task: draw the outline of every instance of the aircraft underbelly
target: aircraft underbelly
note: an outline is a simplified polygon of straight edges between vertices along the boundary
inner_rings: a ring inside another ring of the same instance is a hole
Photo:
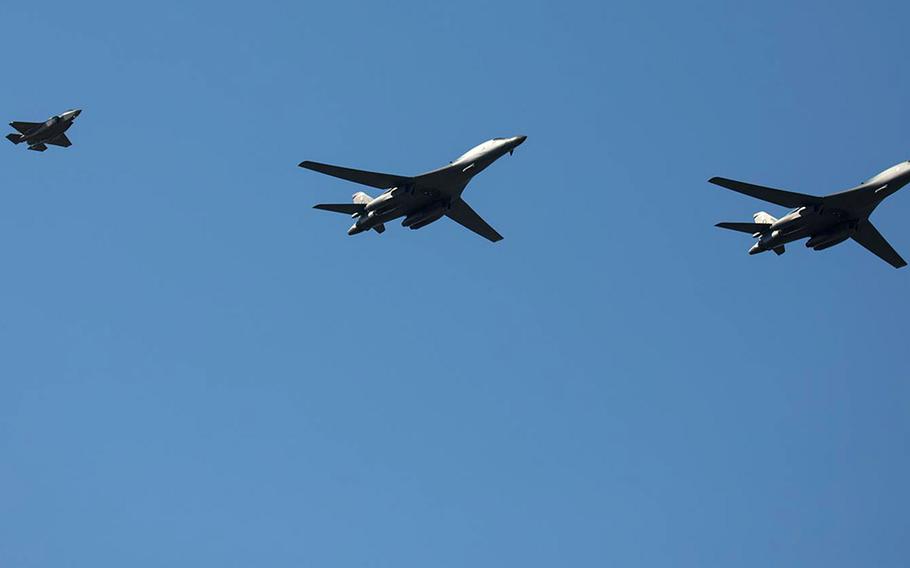
[[[789,230],[773,240],[778,243],[784,244],[805,238],[821,232],[827,231],[832,227],[842,222],[839,218],[817,215],[813,215],[803,219]]]

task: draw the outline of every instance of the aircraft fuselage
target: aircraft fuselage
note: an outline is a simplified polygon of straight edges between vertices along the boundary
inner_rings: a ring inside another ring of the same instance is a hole
[[[67,131],[73,124],[75,119],[81,114],[81,110],[77,109],[67,111],[59,115],[54,116],[48,119],[37,128],[26,134],[21,134],[17,143],[25,142],[30,147],[38,146],[44,144],[49,143]]]
[[[522,136],[490,140],[473,148],[446,166],[433,171],[422,177],[426,182],[417,181],[389,189],[366,204],[364,214],[355,215],[356,221],[348,231],[349,236],[370,230],[392,220],[404,217],[402,225],[414,229],[418,229],[438,220],[445,214],[452,201],[460,197],[470,180],[504,155],[511,152],[526,139]]]
[[[884,199],[898,191],[910,182],[910,162],[903,162],[881,173],[859,186],[835,196],[842,199],[829,200],[831,205],[822,204],[798,207],[774,222],[750,250],[750,255],[764,252],[801,239],[808,238],[806,246],[815,250],[824,250],[840,243],[854,235],[861,225]]]

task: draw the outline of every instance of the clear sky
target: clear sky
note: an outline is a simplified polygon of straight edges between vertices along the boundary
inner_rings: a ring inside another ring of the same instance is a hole
[[[908,269],[897,271],[851,242],[818,254],[797,243],[783,256],[748,256],[749,236],[715,229],[716,221],[748,221],[756,210],[782,210],[705,183],[716,174],[819,195],[844,189],[910,156],[907,2],[481,2],[431,3],[169,2],[3,2],[2,119],[36,121],[74,106],[85,110],[69,134],[74,146],[35,154],[0,139],[0,565],[10,568],[212,566],[223,567],[908,566],[910,387],[907,370]],[[358,186],[295,167],[304,158],[406,175],[439,167],[484,139],[526,133],[526,144],[475,178],[464,196],[506,239],[494,245],[445,219],[415,233],[393,224],[385,234],[345,235],[350,219],[310,208],[317,202],[347,201]],[[872,218],[897,250],[910,259],[909,191],[891,197]]]

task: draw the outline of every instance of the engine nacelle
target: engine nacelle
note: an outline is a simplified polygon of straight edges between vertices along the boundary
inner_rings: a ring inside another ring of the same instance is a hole
[[[776,245],[772,244],[782,235],[782,231],[776,230],[760,235],[759,243],[757,243],[761,245],[761,248],[766,250],[772,248]]]
[[[441,203],[437,203],[410,215],[403,220],[402,226],[417,230],[437,220],[443,216],[447,208],[445,204]]]
[[[389,191],[378,196],[365,205],[365,211],[368,212],[378,212],[377,213],[389,210],[396,206],[394,199],[395,196],[393,191]]]
[[[802,221],[804,217],[812,211],[805,207],[802,207],[795,211],[776,221],[771,225],[770,230],[775,231],[786,232]]]
[[[848,226],[839,228],[835,230],[813,236],[807,241],[806,246],[815,250],[823,250],[839,244],[849,238],[852,232],[852,227]]]

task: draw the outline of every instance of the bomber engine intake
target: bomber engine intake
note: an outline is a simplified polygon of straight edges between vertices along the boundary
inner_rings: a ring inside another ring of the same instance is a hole
[[[806,243],[807,247],[817,251],[823,250],[834,246],[848,239],[855,230],[855,226],[851,224],[850,225],[842,226],[830,231],[820,234],[812,236]]]
[[[402,226],[407,227],[413,230],[419,229],[439,219],[445,214],[447,207],[445,203],[436,203],[425,208],[406,217],[402,222]]]

